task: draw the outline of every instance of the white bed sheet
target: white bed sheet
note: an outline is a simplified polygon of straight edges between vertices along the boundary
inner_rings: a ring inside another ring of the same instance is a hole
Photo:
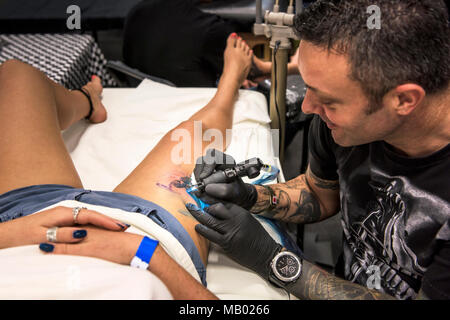
[[[108,119],[104,124],[90,125],[82,121],[62,134],[85,188],[96,190],[110,191],[126,177],[158,142],[165,133],[206,105],[215,93],[216,89],[204,88],[174,88],[146,80],[136,89],[104,89],[103,102],[108,110]],[[0,268],[1,274],[9,276],[0,278],[0,299],[81,299],[166,299],[171,297],[160,281],[149,273],[97,259],[81,257],[42,255],[36,245],[0,250],[1,263]],[[267,163],[275,164],[275,159],[265,97],[260,94],[250,91],[241,91],[234,112],[232,139],[227,152],[235,157],[237,162],[257,156]],[[223,254],[219,248],[213,246],[209,256],[207,271],[208,288],[222,299],[289,299],[289,295],[282,290],[276,289],[253,273],[240,266]],[[83,273],[83,282],[74,287],[73,282],[77,278],[70,273]],[[26,263],[32,258],[33,263]],[[116,279],[128,279],[122,281]]]

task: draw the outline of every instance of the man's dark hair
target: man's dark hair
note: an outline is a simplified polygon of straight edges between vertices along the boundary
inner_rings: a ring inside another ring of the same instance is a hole
[[[429,94],[437,93],[448,87],[450,76],[450,32],[447,8],[443,0],[320,0],[310,5],[302,14],[295,16],[295,29],[301,39],[334,52],[347,55],[351,67],[350,78],[359,82],[370,103],[372,112],[381,107],[381,100],[387,92],[399,85],[406,83],[414,83],[420,85]],[[367,22],[372,13],[367,13],[367,8],[372,5],[380,7],[381,29],[370,29]]]

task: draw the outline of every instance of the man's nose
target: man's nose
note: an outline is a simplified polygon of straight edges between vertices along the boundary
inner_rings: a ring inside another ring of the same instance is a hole
[[[320,106],[312,99],[308,90],[304,98],[301,108],[303,113],[307,114],[316,113],[314,114],[319,114],[320,112]]]

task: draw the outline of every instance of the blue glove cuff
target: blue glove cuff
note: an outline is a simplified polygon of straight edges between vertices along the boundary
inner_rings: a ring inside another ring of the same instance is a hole
[[[159,241],[151,239],[148,237],[144,237],[141,242],[139,247],[135,255],[131,261],[130,266],[142,269],[147,269],[150,261],[155,250],[159,242]]]

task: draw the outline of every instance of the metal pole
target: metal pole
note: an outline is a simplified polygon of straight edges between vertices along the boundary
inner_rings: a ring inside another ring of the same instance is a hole
[[[257,0],[256,3],[256,22],[257,24],[261,24],[262,22],[262,0]]]
[[[295,9],[296,14],[299,14],[303,12],[303,0],[296,0],[296,11]]]
[[[293,0],[289,4],[288,13],[279,12],[278,0],[276,1],[272,12],[266,11],[264,17],[264,23],[254,23],[253,31],[255,35],[263,35],[270,39],[270,46],[272,49],[272,82],[270,94],[269,113],[271,120],[271,129],[278,129],[279,145],[279,155],[280,161],[284,161],[284,154],[286,130],[286,103],[287,71],[288,58],[289,52],[292,46],[291,39],[299,39],[293,29],[293,25],[294,17],[292,4]],[[258,14],[260,10],[259,7],[260,1],[256,2],[257,9],[256,16],[257,22],[259,21]],[[303,5],[302,1],[296,2],[297,8],[302,9]]]
[[[270,108],[271,128],[280,130],[279,134],[280,140],[279,156],[281,163],[284,159],[284,153],[286,130],[286,98],[287,76],[287,66],[289,49],[283,49],[279,48],[275,54],[274,48],[272,51],[272,76],[271,80],[272,82],[270,96]]]

